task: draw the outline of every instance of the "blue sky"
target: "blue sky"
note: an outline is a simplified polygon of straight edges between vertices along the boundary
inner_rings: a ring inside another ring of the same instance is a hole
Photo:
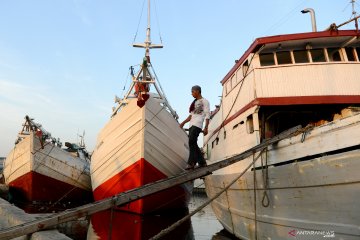
[[[94,147],[97,134],[109,119],[115,93],[121,97],[129,66],[140,63],[144,54],[143,50],[131,47],[139,21],[143,0],[31,0],[0,0],[0,156],[6,156],[12,147],[25,115],[33,117],[55,136],[64,141],[77,141],[77,133],[86,130],[85,140],[90,151]],[[312,7],[316,11],[318,30],[323,30],[333,22],[340,23],[350,19],[351,12],[350,0],[254,0],[250,1],[230,0],[184,0],[180,1],[156,0],[156,16],[154,4],[152,10],[152,39],[155,44],[159,42],[160,31],[165,48],[151,51],[152,61],[162,85],[172,106],[177,110],[182,121],[187,115],[187,109],[192,99],[189,88],[196,83],[203,87],[203,95],[208,98],[212,107],[219,102],[221,91],[220,81],[255,38],[262,36],[311,31],[310,16],[301,14],[300,10],[306,7]],[[137,42],[143,42],[145,35],[146,15],[145,8],[137,36]]]

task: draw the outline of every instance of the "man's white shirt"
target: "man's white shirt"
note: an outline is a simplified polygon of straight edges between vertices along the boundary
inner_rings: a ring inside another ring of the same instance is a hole
[[[195,106],[194,110],[189,114],[191,114],[190,127],[193,126],[195,126],[202,129],[203,125],[204,119],[210,119],[210,105],[208,100],[204,98],[202,98],[195,101]]]

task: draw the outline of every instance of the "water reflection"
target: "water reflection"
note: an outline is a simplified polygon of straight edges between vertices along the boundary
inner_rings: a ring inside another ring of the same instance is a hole
[[[218,232],[214,235],[212,236],[211,240],[239,240],[239,239],[230,233],[228,232],[224,229]]]
[[[155,235],[165,228],[169,226],[189,213],[187,211],[177,212],[171,212],[154,215],[141,216],[136,214],[119,211],[120,210],[107,210],[92,215],[88,231],[87,240],[100,239],[104,240],[113,239],[121,239],[142,240],[148,239]],[[189,220],[163,238],[163,239],[182,240],[195,240],[192,226],[190,220]]]
[[[196,214],[191,218],[192,224],[194,231],[194,235],[196,240],[235,240],[239,240],[237,238],[229,233],[225,230],[223,230],[223,227],[217,219],[210,205],[208,205],[203,209]],[[193,195],[189,205],[189,211],[193,211],[209,199],[204,192],[195,192]]]
[[[176,212],[172,211],[157,215],[151,215],[143,216],[117,210],[108,210],[92,215],[87,235],[87,239],[116,239],[133,240],[148,239],[155,235],[165,228],[177,221],[201,205],[208,199],[205,193],[194,193],[190,202],[188,211]],[[162,239],[181,240],[188,240],[192,239],[201,240],[236,240],[237,238],[223,229],[212,210],[210,204],[196,214],[189,220],[165,237]]]

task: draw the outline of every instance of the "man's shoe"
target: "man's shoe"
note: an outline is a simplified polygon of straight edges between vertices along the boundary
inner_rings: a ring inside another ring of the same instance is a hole
[[[194,169],[194,165],[189,165],[189,163],[185,169],[186,170],[193,170]]]
[[[208,165],[205,163],[201,164],[199,164],[199,167],[206,167]]]

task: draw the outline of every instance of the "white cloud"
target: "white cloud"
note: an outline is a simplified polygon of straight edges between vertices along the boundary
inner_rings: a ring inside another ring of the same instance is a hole
[[[15,104],[18,106],[27,106],[32,105],[39,102],[45,102],[48,104],[52,104],[51,99],[45,94],[48,89],[47,87],[41,86],[26,85],[7,80],[0,80],[0,98],[4,99],[8,102]]]

